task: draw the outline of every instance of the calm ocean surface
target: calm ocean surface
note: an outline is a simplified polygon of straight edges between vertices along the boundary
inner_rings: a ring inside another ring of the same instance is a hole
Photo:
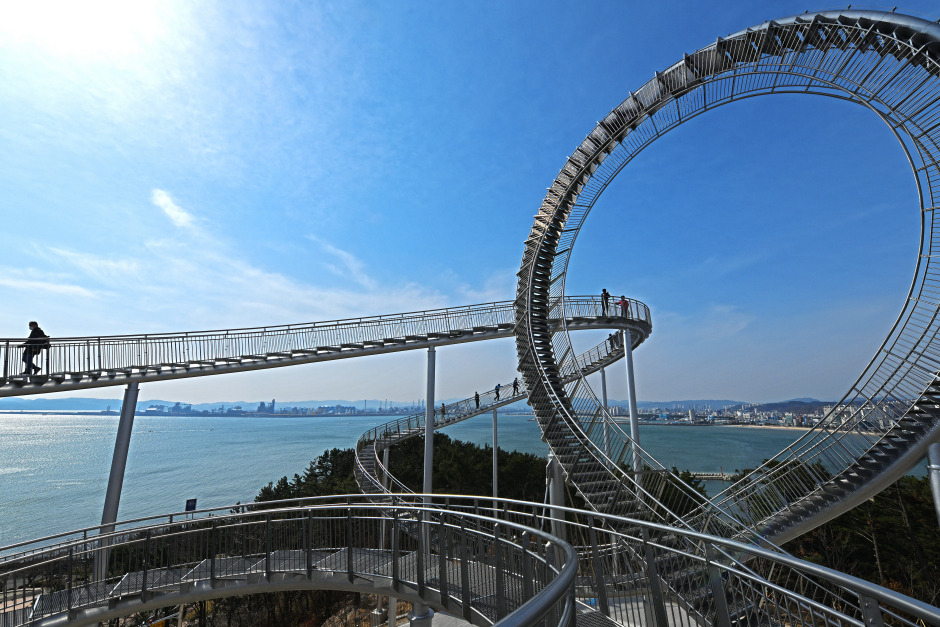
[[[197,498],[199,509],[251,501],[262,486],[285,475],[301,474],[310,461],[329,448],[351,448],[360,434],[391,419],[383,416],[242,418],[238,417],[138,417],[135,421],[118,518],[126,519],[183,510],[186,499]],[[118,417],[0,413],[0,546],[100,523]],[[803,431],[747,428],[643,425],[641,429],[642,445],[664,465],[699,471],[728,471],[757,465],[796,439]],[[499,447],[542,455],[548,453],[536,423],[523,416],[499,416]],[[480,416],[443,430],[450,437],[482,444],[492,442],[491,416]],[[718,485],[708,487],[710,495],[716,493]]]

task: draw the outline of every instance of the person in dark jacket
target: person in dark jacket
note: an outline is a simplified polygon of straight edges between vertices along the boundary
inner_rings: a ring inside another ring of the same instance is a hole
[[[34,364],[33,362],[36,355],[49,346],[49,339],[43,331],[35,321],[29,321],[30,334],[26,342],[22,346],[24,349],[22,360],[24,363],[24,374],[29,375],[38,373],[42,367]]]

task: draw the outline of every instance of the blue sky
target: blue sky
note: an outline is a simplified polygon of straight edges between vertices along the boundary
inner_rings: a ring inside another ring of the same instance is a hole
[[[533,214],[566,157],[600,118],[656,72],[719,36],[813,7],[793,2],[583,2],[109,2],[24,2],[0,8],[0,191],[5,257],[0,264],[0,335],[21,338],[34,318],[53,336],[176,331],[303,322],[509,299]],[[894,322],[910,283],[919,236],[914,183],[901,151],[888,129],[862,108],[813,97],[782,96],[745,101],[698,117],[650,147],[618,177],[591,214],[574,251],[568,293],[598,293],[602,287],[641,299],[653,309],[654,335],[636,354],[639,397],[644,400],[715,398],[768,401],[807,396],[835,400],[851,385]],[[365,397],[407,400],[423,397],[425,355],[416,353],[142,386],[141,397],[191,401]],[[466,397],[514,375],[515,343],[509,340],[439,350],[437,397]],[[936,19],[929,2],[908,2],[897,10]],[[611,377],[611,396],[623,398],[622,377]],[[116,396],[118,389],[91,392],[92,396]]]

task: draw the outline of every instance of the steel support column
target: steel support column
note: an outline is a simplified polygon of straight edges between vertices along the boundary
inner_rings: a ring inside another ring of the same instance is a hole
[[[607,385],[605,368],[600,368],[602,392],[602,398],[604,411],[603,422],[604,453],[609,459],[610,455],[610,437],[609,412]]]
[[[497,419],[497,409],[493,408],[493,420],[492,424],[493,436],[492,479],[492,495],[494,499],[498,498],[498,458]]]
[[[424,461],[423,492],[427,495],[432,494],[433,456],[433,446],[435,403],[435,348],[432,346],[428,348],[426,406],[425,442]],[[425,502],[429,502],[431,497],[425,497]]]
[[[565,506],[564,489],[564,479],[562,466],[553,453],[549,452],[548,461],[549,495],[550,512],[552,528],[552,534],[561,540],[566,541],[566,533],[565,514],[563,510],[556,508]]]
[[[928,465],[929,479],[933,497],[936,512],[938,519],[938,524],[940,524],[940,443],[933,443],[928,448]]]
[[[632,335],[630,331],[626,329],[622,331],[622,339],[624,350],[629,402],[630,433],[632,452],[632,466],[635,472],[638,473],[642,470],[642,464],[638,453],[639,439],[638,414],[636,396],[634,368],[632,350]],[[636,478],[639,483],[641,476],[638,474]]]
[[[425,493],[424,502],[430,505],[432,489],[433,463],[434,420],[435,410],[435,347],[431,345],[428,350],[427,385],[424,464],[423,491]],[[410,625],[417,627],[421,625],[429,626],[432,622],[434,613],[432,609],[423,603],[413,603],[412,610],[408,615]],[[420,531],[422,538],[427,539],[427,529],[423,525]],[[428,546],[426,543],[422,543],[422,547]]]
[[[116,438],[101,522],[100,534],[107,534],[113,531],[117,518],[134,418],[139,389],[138,382],[134,381],[128,384],[125,390]],[[96,553],[95,562],[95,572],[96,580],[101,581],[106,578],[108,557],[107,549]]]

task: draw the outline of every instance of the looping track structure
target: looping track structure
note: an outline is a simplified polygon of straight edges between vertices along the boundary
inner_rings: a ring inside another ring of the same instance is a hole
[[[940,370],[939,275],[933,252],[940,243],[940,225],[935,218],[940,201],[940,79],[940,25],[894,13],[848,10],[807,14],[765,23],[717,40],[655,75],[601,120],[567,160],[546,194],[525,244],[516,292],[516,339],[520,370],[543,432],[567,474],[594,509],[622,515],[640,515],[720,535],[739,537],[757,529],[764,540],[781,543],[847,510],[889,485],[925,456],[927,446],[940,436],[937,375]],[[798,93],[832,97],[866,107],[893,131],[909,160],[920,200],[921,232],[916,268],[909,294],[888,337],[837,406],[812,431],[714,499],[691,512],[680,512],[669,498],[678,480],[620,431],[607,452],[586,427],[603,408],[583,377],[567,381],[560,375],[572,353],[568,329],[548,319],[563,319],[565,279],[575,240],[589,212],[612,179],[646,147],[687,120],[720,106],[755,96]]]
[[[431,509],[435,495],[387,496],[387,474],[376,454],[398,440],[420,433],[421,416],[376,428],[359,439],[357,477],[365,495],[332,503],[279,502],[274,509],[205,510],[199,520],[164,517],[127,521],[115,532],[113,518],[96,528],[0,547],[1,625],[88,624],[146,609],[255,592],[301,589],[376,591],[440,609],[458,608],[475,624],[549,624],[692,625],[940,625],[939,610],[865,582],[753,545],[782,543],[855,506],[908,471],[940,435],[940,276],[933,252],[940,242],[936,211],[940,204],[940,25],[892,13],[849,10],[806,14],[764,24],[722,38],[657,74],[604,117],[570,156],[543,201],[527,239],[514,302],[302,325],[160,335],[56,339],[43,358],[43,376],[18,375],[20,340],[0,340],[0,397],[126,384],[135,392],[139,382],[287,366],[515,336],[523,387],[518,395],[502,399],[490,393],[449,406],[443,426],[527,395],[554,458],[593,512],[496,499],[483,517],[478,497],[446,496]],[[576,356],[568,332],[580,328],[622,329],[631,347],[645,340],[653,328],[648,308],[635,300],[615,321],[595,297],[564,297],[568,264],[580,227],[608,184],[643,148],[692,117],[745,97],[806,92],[864,105],[892,130],[909,160],[919,195],[921,230],[916,268],[907,299],[885,341],[840,402],[814,429],[711,501],[699,496],[620,430],[587,384],[588,374],[630,353],[605,343]],[[549,518],[556,533],[581,539],[575,548],[535,527]],[[545,561],[544,587],[532,578],[532,564]]]

